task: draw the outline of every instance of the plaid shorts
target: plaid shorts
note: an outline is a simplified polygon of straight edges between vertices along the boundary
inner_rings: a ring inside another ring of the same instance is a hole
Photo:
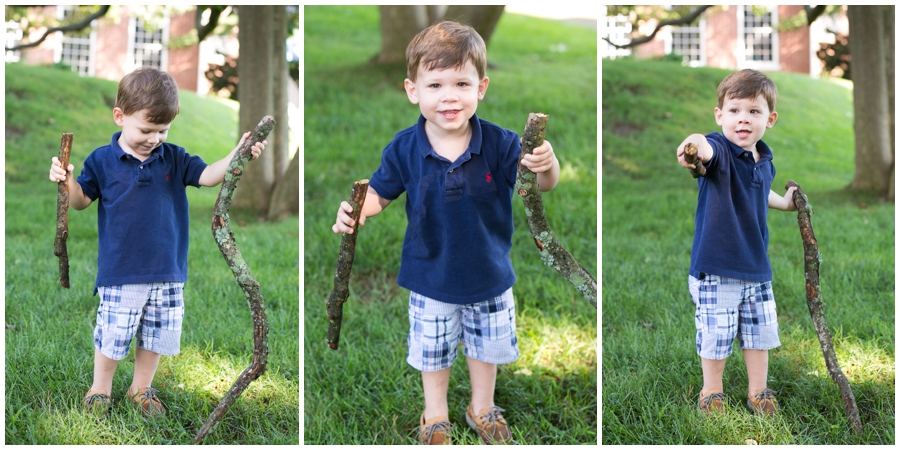
[[[501,295],[481,302],[465,305],[459,305],[442,302],[411,292],[408,311],[409,311],[410,330],[408,340],[407,362],[418,370],[426,372],[439,371],[450,367],[456,359],[460,342],[464,343],[464,354],[468,357],[491,364],[503,364],[515,361],[519,354],[515,332],[515,307],[511,288]]]
[[[768,350],[780,346],[779,333],[775,304],[771,282],[750,282],[708,274],[704,274],[700,280],[690,275],[689,286],[692,298],[695,304],[696,346],[698,354],[703,358],[714,360],[726,359],[732,352],[733,341],[737,337],[741,342],[741,349]]]
[[[183,294],[183,282],[166,282],[162,283],[131,284],[98,287],[101,298],[97,313],[94,339],[95,347],[104,355],[114,360],[122,360],[127,354],[133,338],[137,336],[137,347],[165,355],[175,355],[179,353],[184,311]]]

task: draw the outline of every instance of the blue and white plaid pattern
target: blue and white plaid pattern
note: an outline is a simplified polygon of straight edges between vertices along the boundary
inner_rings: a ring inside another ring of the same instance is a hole
[[[95,347],[112,360],[122,360],[127,354],[133,338],[137,336],[137,347],[165,355],[175,355],[179,353],[184,310],[183,295],[183,282],[165,282],[163,283],[131,284],[99,287],[100,304],[98,308],[94,333]]]
[[[465,305],[458,305],[442,302],[411,292],[409,304],[410,331],[408,337],[407,362],[418,370],[426,372],[438,371],[451,367],[457,356],[457,350],[461,340],[464,345],[464,354],[468,357],[492,364],[503,364],[515,361],[519,355],[515,330],[515,307],[511,288],[510,289],[499,296],[477,303]]]
[[[747,282],[736,279],[707,274],[701,279],[689,276],[689,286],[692,298],[695,304],[696,344],[698,354],[705,359],[718,360],[727,358],[732,352],[734,338],[740,339],[742,349],[767,350],[780,346],[776,307],[771,282]]]

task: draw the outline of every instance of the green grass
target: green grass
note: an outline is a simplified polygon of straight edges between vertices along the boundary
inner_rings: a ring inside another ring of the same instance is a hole
[[[748,379],[739,349],[729,358],[724,378],[730,411],[725,417],[707,418],[697,412],[696,401],[703,380],[694,345],[693,305],[687,288],[697,184],[676,162],[675,152],[685,135],[718,131],[713,116],[717,85],[728,71],[707,68],[693,69],[666,62],[622,60],[602,61],[602,177],[603,199],[602,350],[603,444],[744,444],[748,438],[763,444],[894,444],[895,411],[894,306],[894,206],[871,193],[845,191],[853,176],[852,87],[843,83],[784,73],[769,73],[778,86],[778,122],[763,138],[774,150],[777,174],[773,189],[783,194],[785,181],[793,179],[802,186],[816,212],[812,218],[822,258],[821,289],[839,363],[852,386],[865,429],[858,435],[852,434],[836,384],[830,379],[806,305],[803,252],[795,214],[769,210],[770,255],[783,346],[770,352],[769,386],[775,389],[784,411],[775,419],[756,418],[742,408]]]
[[[308,444],[413,444],[423,406],[420,374],[405,363],[408,293],[395,283],[405,226],[404,195],[360,230],[338,352],[328,349],[325,340],[327,321],[323,304],[331,289],[341,237],[330,232],[339,203],[348,198],[353,181],[370,177],[380,162],[381,151],[395,133],[415,123],[420,111],[403,93],[404,67],[379,68],[366,64],[380,46],[377,7],[305,7],[304,326],[304,442]],[[596,274],[597,236],[597,100],[596,31],[512,14],[503,15],[489,47],[489,89],[478,109],[478,116],[521,133],[529,112],[543,112],[551,115],[546,135],[561,162],[561,179],[557,188],[543,197],[553,230],[586,268]],[[532,444],[597,443],[597,311],[553,270],[543,265],[529,233],[519,198],[514,200],[516,230],[511,258],[519,280],[515,287],[520,358],[514,363],[500,367],[495,402],[503,408],[518,442]],[[477,443],[477,436],[467,428],[463,416],[471,392],[463,357],[452,368],[449,401],[454,443]],[[550,51],[565,43],[566,52]]]
[[[133,350],[120,364],[113,382],[114,405],[106,420],[96,420],[80,411],[80,402],[91,383],[93,362],[93,328],[98,299],[91,295],[96,274],[97,233],[96,206],[69,213],[70,290],[63,289],[57,284],[58,264],[52,248],[55,231],[56,186],[47,179],[50,159],[58,154],[61,132],[74,132],[72,159],[77,176],[87,155],[96,147],[108,144],[116,127],[110,116],[117,83],[85,78],[53,68],[6,65],[6,172],[5,197],[6,249],[5,270],[6,444],[188,444],[240,372],[249,364],[252,351],[251,321],[247,303],[210,234],[210,219],[218,189],[189,189],[190,213],[189,279],[185,291],[186,310],[180,355],[162,358],[154,383],[170,412],[163,418],[146,421],[123,398],[133,372]],[[298,221],[296,217],[275,223],[259,223],[247,211],[233,210],[231,225],[243,254],[261,286],[270,322],[268,372],[252,383],[204,442],[211,444],[295,444],[299,442],[298,244]],[[173,123],[169,140],[212,162],[226,156],[238,140],[236,103],[181,94],[181,112]]]

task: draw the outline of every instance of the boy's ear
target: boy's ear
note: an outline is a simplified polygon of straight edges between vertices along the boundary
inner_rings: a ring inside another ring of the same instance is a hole
[[[716,122],[718,126],[722,126],[722,111],[717,106],[714,110],[714,114]]]
[[[774,125],[777,119],[778,115],[776,111],[772,111],[769,116],[767,120],[766,127],[771,129]]]
[[[123,126],[124,115],[125,116],[124,112],[121,108],[117,107],[116,106],[113,110],[113,115],[114,121],[117,125],[118,126]]]
[[[409,101],[413,104],[418,104],[419,101],[417,96],[415,84],[408,77],[404,81],[404,87],[406,91]]]
[[[486,75],[479,83],[478,88],[478,101],[483,100],[484,96],[489,84],[489,79]]]

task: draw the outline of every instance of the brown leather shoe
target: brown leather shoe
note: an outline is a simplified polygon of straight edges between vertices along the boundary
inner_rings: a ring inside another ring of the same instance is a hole
[[[90,413],[99,416],[106,415],[111,406],[112,402],[111,397],[107,391],[97,390],[89,390],[83,399],[84,408]]]
[[[490,444],[512,442],[512,437],[506,421],[501,414],[504,410],[496,406],[487,409],[483,409],[475,416],[471,404],[467,407],[466,422],[471,428],[478,432],[479,436],[484,444]]]
[[[419,443],[423,445],[447,445],[451,444],[448,432],[452,425],[446,417],[440,416],[431,418],[426,421],[423,413],[420,419],[419,438]]]
[[[142,413],[146,416],[164,415],[166,410],[162,403],[159,399],[157,395],[160,392],[150,387],[145,388],[141,388],[136,392],[132,392],[130,386],[126,397],[131,398],[131,401],[140,407]]]
[[[725,412],[725,400],[726,398],[723,392],[719,390],[713,390],[709,391],[702,391],[698,403],[699,410],[705,413],[710,413],[712,412],[724,414]]]
[[[758,415],[773,416],[777,413],[779,408],[777,400],[774,395],[774,391],[768,388],[765,388],[752,395],[748,395],[747,405],[749,409]]]

